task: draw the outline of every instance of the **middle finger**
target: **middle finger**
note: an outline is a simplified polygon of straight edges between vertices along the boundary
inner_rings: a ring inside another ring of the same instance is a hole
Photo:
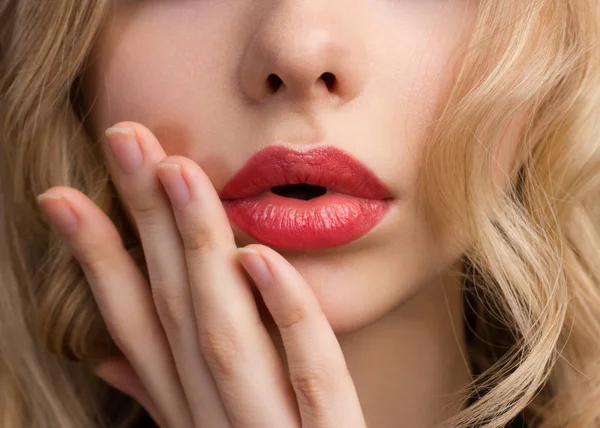
[[[295,427],[300,425],[298,411],[294,393],[275,347],[261,319],[249,285],[237,260],[234,236],[221,202],[210,180],[198,165],[189,159],[178,156],[170,156],[158,164],[159,176],[170,198],[176,220],[184,246],[200,342],[234,427]]]

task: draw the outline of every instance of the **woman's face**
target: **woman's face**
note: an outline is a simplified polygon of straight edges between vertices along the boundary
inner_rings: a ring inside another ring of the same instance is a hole
[[[393,198],[383,219],[366,234],[344,245],[323,249],[279,250],[310,283],[335,332],[347,332],[374,321],[435,280],[439,272],[456,266],[462,250],[450,244],[451,240],[432,236],[416,203],[415,184],[427,129],[450,90],[461,51],[467,41],[475,10],[470,0],[354,0],[258,0],[159,0],[137,1],[115,0],[112,13],[93,50],[91,66],[85,76],[85,100],[91,108],[90,125],[98,139],[106,128],[123,120],[140,122],[155,133],[168,155],[184,155],[203,167],[218,192],[254,153],[269,145],[284,144],[299,151],[317,144],[328,144],[348,152],[372,170],[390,190]],[[230,221],[239,247],[257,240]]]

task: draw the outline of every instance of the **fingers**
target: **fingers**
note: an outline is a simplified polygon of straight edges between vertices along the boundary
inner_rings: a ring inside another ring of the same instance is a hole
[[[151,284],[147,283],[123,246],[117,230],[105,214],[81,193],[69,188],[53,188],[39,199],[43,209],[60,230],[85,272],[101,312],[116,343],[123,351],[144,388],[132,377],[120,388],[148,406],[148,411],[159,414],[169,428],[200,426],[244,428],[272,426],[364,427],[365,423],[355,389],[338,342],[313,293],[298,272],[280,255],[267,247],[256,245],[238,251],[225,211],[211,182],[199,166],[189,159],[176,156],[167,157],[154,136],[139,124],[124,122],[107,132],[107,157],[115,183],[137,226],[149,269]],[[242,263],[255,282],[280,331],[286,351],[291,383],[270,337],[260,318],[252,292],[238,261]],[[110,381],[107,371],[101,368],[98,373]]]
[[[206,426],[223,427],[228,425],[228,418],[217,389],[204,359],[199,345],[184,251],[169,201],[157,176],[156,169],[157,163],[167,155],[153,134],[146,128],[134,122],[122,122],[107,130],[107,135],[111,174],[122,199],[126,203],[137,226],[146,259],[152,292],[158,314],[167,336],[183,388],[196,426]]]
[[[187,158],[172,156],[163,160],[158,166],[158,175],[170,198],[175,218],[183,243],[201,347],[215,379],[233,427],[290,427],[299,426],[296,402],[282,363],[267,331],[262,323],[250,288],[236,259],[236,247],[232,231],[220,200],[209,179],[199,166]]]
[[[135,369],[146,388],[154,392],[153,400],[169,427],[189,427],[192,423],[185,397],[178,381],[177,374],[162,327],[154,309],[154,304],[145,279],[124,247],[118,231],[108,217],[87,197],[75,189],[64,187],[54,187],[39,197],[41,207],[59,231],[83,269],[101,313],[114,340]]]
[[[297,398],[303,426],[314,427],[333,428],[337,427],[362,428],[366,426],[356,391],[338,341],[315,296],[300,274],[280,255],[269,247],[258,245],[251,245],[237,251],[240,261],[254,280],[281,334],[287,357],[290,376]]]

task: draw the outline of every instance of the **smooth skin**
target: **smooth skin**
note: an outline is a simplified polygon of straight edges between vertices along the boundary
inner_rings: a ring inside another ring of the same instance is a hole
[[[363,428],[366,424],[355,388],[337,339],[311,288],[293,266],[275,251],[263,245],[253,244],[239,249],[216,191],[204,171],[193,160],[180,156],[167,156],[156,137],[140,123],[121,122],[106,131],[108,166],[122,201],[127,205],[137,226],[149,269],[150,285],[126,251],[115,225],[88,197],[73,188],[55,186],[39,196],[40,205],[82,266],[102,315],[113,338],[126,357],[107,360],[95,368],[95,374],[140,402],[162,428],[336,427]],[[251,277],[278,328],[288,361],[282,361],[259,314],[250,284],[241,265]]]
[[[448,381],[448,359],[454,372],[465,366],[460,355],[461,329],[447,329],[451,317],[461,326],[460,285],[453,277],[465,248],[457,244],[453,229],[440,236],[432,234],[416,186],[426,140],[451,89],[470,33],[477,1],[379,1],[315,0],[207,1],[155,0],[151,1],[114,1],[89,56],[82,78],[82,109],[91,144],[102,142],[104,130],[121,121],[136,121],[154,132],[166,154],[185,156],[200,165],[218,191],[259,150],[278,143],[302,152],[316,144],[331,145],[350,153],[371,169],[389,188],[394,196],[387,216],[375,229],[347,245],[323,250],[279,251],[308,281],[340,342],[369,418],[380,427],[398,418],[399,402],[406,408],[402,413],[412,427],[430,427],[448,415],[429,417],[432,407],[442,407],[449,401],[434,398],[454,392],[467,379]],[[260,243],[231,223],[238,247]],[[382,327],[381,318],[394,318],[394,326],[373,335],[364,329],[372,324]],[[434,345],[437,361],[425,365],[421,353]],[[416,295],[422,301],[415,317],[405,304]],[[445,296],[427,290],[444,288],[457,311],[448,312]],[[417,338],[415,324],[428,327]],[[367,374],[358,366],[372,365]],[[381,360],[395,361],[393,365],[381,365]],[[366,400],[386,406],[365,404]],[[418,388],[424,381],[430,388]],[[374,350],[368,357],[363,350]],[[404,367],[401,377],[396,368]],[[378,377],[377,388],[371,386]]]

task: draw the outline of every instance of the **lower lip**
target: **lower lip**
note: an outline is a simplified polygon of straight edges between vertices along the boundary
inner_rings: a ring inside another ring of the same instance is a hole
[[[340,246],[351,242],[366,234],[382,221],[390,207],[390,200],[372,200],[331,192],[310,200],[304,200],[279,196],[269,191],[258,196],[240,199],[222,201],[229,219],[241,230],[264,244],[287,250],[325,249]]]

